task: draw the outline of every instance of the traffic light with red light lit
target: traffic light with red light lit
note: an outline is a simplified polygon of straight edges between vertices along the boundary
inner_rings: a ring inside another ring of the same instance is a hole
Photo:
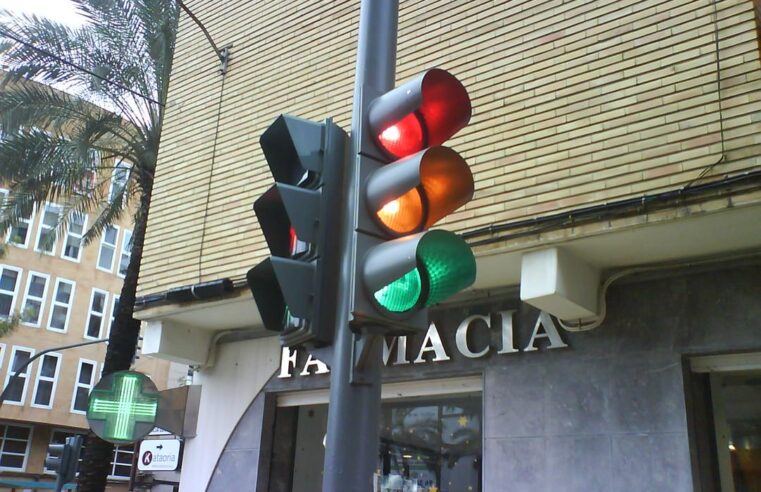
[[[255,201],[254,210],[271,253],[269,257],[248,272],[247,280],[266,329],[279,332],[283,346],[310,345],[318,346],[332,343],[340,259],[338,249],[329,244],[340,232],[340,222],[336,217],[344,203],[342,185],[347,135],[330,120],[318,123],[287,115],[282,115],[261,135],[260,144],[275,181],[274,185]]]
[[[437,303],[471,285],[475,281],[476,268],[474,256],[469,246],[456,234],[442,230],[427,230],[433,225],[470,201],[474,192],[473,176],[468,165],[456,151],[441,145],[468,124],[471,114],[471,103],[465,87],[450,73],[439,69],[432,69],[385,94],[372,97],[372,88],[363,92],[363,130],[360,136],[360,180],[356,242],[357,246],[352,326],[355,330],[388,334],[405,334],[427,330],[427,307]]]

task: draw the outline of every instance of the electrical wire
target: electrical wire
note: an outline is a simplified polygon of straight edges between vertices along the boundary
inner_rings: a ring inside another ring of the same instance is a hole
[[[574,322],[566,320],[557,319],[559,325],[568,332],[582,332],[589,331],[598,327],[602,324],[606,317],[607,311],[606,295],[608,289],[612,283],[621,278],[632,274],[685,267],[689,267],[721,262],[744,259],[758,256],[758,253],[745,254],[735,255],[731,257],[715,258],[693,261],[670,263],[629,268],[615,273],[608,277],[600,288],[599,299],[600,314],[593,318],[579,319]]]
[[[225,56],[224,49],[219,49],[211,36],[208,31],[205,27],[189,8],[186,6],[182,0],[175,0],[179,6],[197,25],[201,30],[214,50],[216,55],[223,64],[225,61]]]
[[[722,104],[722,98],[720,54],[720,45],[718,21],[718,11],[717,4],[718,0],[713,0],[714,22],[714,37],[716,60],[715,59],[716,71],[717,97],[719,121],[720,140],[721,148],[721,155],[717,161],[705,167],[699,174],[699,175],[687,183],[684,187],[689,188],[704,178],[709,172],[726,159],[725,142],[724,122]]]
[[[223,75],[221,83],[217,109],[217,115],[214,133],[214,138],[212,148],[212,154],[209,169],[209,175],[207,181],[207,194],[205,202],[200,242],[200,247],[198,261],[198,280],[201,281],[202,275],[202,266],[206,226],[209,214],[209,207],[214,168],[216,163],[217,145],[219,134],[224,92],[226,77]]]
[[[38,47],[11,34],[4,30],[0,30],[0,35],[4,36],[28,47],[42,54],[90,75],[148,101],[163,107],[164,104],[148,96],[142,94],[119,83],[99,75],[81,66],[43,49]]]

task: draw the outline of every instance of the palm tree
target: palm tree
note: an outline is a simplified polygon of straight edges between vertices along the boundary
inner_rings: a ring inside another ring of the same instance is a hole
[[[175,38],[178,10],[177,0],[71,0],[89,21],[79,28],[72,28],[46,19],[6,15],[0,23],[0,58],[9,68],[5,79],[6,87],[0,94],[0,179],[10,190],[0,221],[0,230],[5,230],[30,212],[35,205],[49,200],[63,204],[60,227],[64,227],[72,214],[95,211],[96,218],[84,237],[85,244],[90,242],[126,211],[129,203],[136,200],[131,260],[127,270],[105,358],[103,374],[128,369],[134,359],[140,324],[132,315],[161,130]],[[100,491],[104,489],[114,446],[90,434],[80,474],[80,491]],[[103,183],[115,169],[127,178],[113,193]],[[21,79],[30,79],[40,83],[14,83]],[[97,151],[102,158],[93,160],[93,151]]]

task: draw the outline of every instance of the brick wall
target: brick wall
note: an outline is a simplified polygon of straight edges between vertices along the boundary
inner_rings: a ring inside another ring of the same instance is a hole
[[[400,82],[433,65],[447,69],[462,79],[474,102],[472,123],[450,143],[471,164],[477,184],[474,200],[446,220],[445,226],[458,232],[683,186],[721,158],[722,150],[719,105],[722,111],[725,160],[708,172],[704,180],[752,168],[761,163],[758,134],[761,129],[761,76],[754,6],[752,0],[720,0],[715,8],[709,0],[626,0],[606,2],[529,0],[504,2],[401,0],[397,78]],[[252,203],[272,182],[258,145],[258,137],[281,111],[319,120],[332,115],[341,126],[349,128],[359,1],[271,1],[264,2],[195,0],[187,1],[219,45],[232,44],[232,61],[225,80],[216,72],[217,61],[199,29],[185,16],[181,21],[142,270],[140,294],[162,291],[170,287],[228,276],[239,278],[267,252],[252,211]],[[718,25],[722,97],[718,97],[715,30]]]

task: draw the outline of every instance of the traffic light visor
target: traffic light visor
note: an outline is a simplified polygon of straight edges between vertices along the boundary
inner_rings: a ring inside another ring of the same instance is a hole
[[[390,313],[405,314],[419,308],[437,303],[472,284],[475,280],[476,268],[474,255],[466,242],[453,233],[442,230],[435,230],[379,244],[369,251],[364,266],[364,279],[367,287],[380,307]]]
[[[467,125],[472,113],[471,102],[466,90],[459,80],[448,72],[440,69],[430,69],[420,76],[400,86],[378,98],[371,104],[368,115],[372,133],[378,146],[390,156],[398,158],[410,155],[430,146],[441,144]]]
[[[374,214],[377,222],[389,232],[398,235],[419,232],[428,228],[469,201],[474,194],[474,184],[472,174],[468,166],[458,153],[446,147],[436,146],[377,169],[369,178],[367,184],[367,194],[368,206]]]
[[[427,232],[420,241],[417,250],[417,259],[427,273],[428,285],[428,295],[425,302],[426,307],[435,304],[464,289],[473,284],[476,274],[476,262],[472,251],[465,241],[458,236],[450,232],[441,230]]]

